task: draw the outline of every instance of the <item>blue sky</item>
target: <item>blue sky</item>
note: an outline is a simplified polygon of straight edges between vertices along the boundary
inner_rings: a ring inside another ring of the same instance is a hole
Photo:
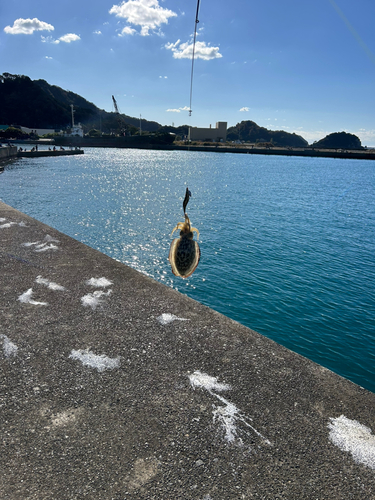
[[[41,79],[81,95],[101,108],[109,111],[113,110],[111,96],[115,95],[121,113],[167,124],[207,127],[226,120],[230,127],[243,120],[252,120],[264,127],[298,133],[311,142],[331,133],[344,130],[359,135],[363,145],[375,145],[375,0],[317,0],[311,1],[281,0],[201,0],[199,18],[193,90],[192,115],[188,114],[190,91],[191,47],[197,0],[64,0],[64,2],[19,0],[0,3],[0,73],[24,74],[33,79]]]

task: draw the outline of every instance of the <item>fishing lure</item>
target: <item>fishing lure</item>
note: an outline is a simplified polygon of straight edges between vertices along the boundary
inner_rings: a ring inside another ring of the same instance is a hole
[[[197,239],[199,239],[199,230],[191,226],[190,220],[186,212],[186,208],[191,194],[187,187],[183,205],[183,209],[185,218],[185,222],[179,222],[172,232],[171,237],[176,230],[180,229],[180,237],[173,240],[170,247],[169,258],[173,274],[179,277],[186,278],[192,275],[199,263],[201,253],[198,242],[193,239],[193,233],[197,232]]]

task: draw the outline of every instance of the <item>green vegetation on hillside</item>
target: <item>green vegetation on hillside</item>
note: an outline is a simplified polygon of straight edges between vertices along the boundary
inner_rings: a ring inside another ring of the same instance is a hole
[[[0,140],[19,139],[27,139],[31,137],[31,134],[24,133],[21,129],[12,127],[8,127],[8,128],[4,130],[0,130]]]
[[[324,138],[319,141],[314,143],[313,146],[317,148],[324,149],[345,149],[358,150],[363,149],[360,139],[356,135],[344,132],[337,132],[328,135]]]
[[[275,146],[282,147],[304,147],[308,146],[308,142],[302,137],[293,133],[293,134],[281,130],[279,131],[272,131],[258,125],[252,121],[243,121],[235,126],[228,129],[227,138],[229,140],[236,141],[236,140],[253,143],[271,143]]]
[[[4,73],[0,78],[0,124],[9,124],[33,128],[41,128],[64,129],[71,125],[71,111],[70,104],[74,105],[76,123],[81,122],[86,133],[92,129],[97,129],[109,134],[118,132],[119,126],[119,115],[101,110],[92,103],[77,94],[49,84],[44,80],[32,80],[27,76]],[[156,132],[161,128],[159,123],[142,119],[142,132]],[[126,124],[133,127],[133,134],[139,129],[139,119],[122,114],[121,117]]]

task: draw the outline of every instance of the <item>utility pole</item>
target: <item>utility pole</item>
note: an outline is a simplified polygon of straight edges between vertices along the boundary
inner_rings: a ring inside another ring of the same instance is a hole
[[[74,114],[75,112],[73,104],[70,105],[71,109],[72,123],[72,130],[74,127]]]

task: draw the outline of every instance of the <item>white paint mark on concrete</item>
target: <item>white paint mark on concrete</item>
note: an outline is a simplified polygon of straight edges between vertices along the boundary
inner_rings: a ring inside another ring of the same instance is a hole
[[[4,229],[9,228],[15,225],[21,226],[22,227],[26,227],[26,224],[23,222],[22,221],[18,223],[14,222],[5,222],[6,220],[6,218],[2,218],[1,216],[0,221],[1,223],[5,223],[0,225],[0,229]]]
[[[25,292],[18,297],[18,300],[22,303],[26,303],[34,305],[44,305],[45,307],[49,303],[36,301],[31,298],[33,294],[32,288],[31,288]]]
[[[14,222],[7,222],[9,223],[5,223],[1,225],[0,224],[0,229],[4,229],[9,228],[12,226],[18,224]]]
[[[43,285],[52,290],[57,291],[61,291],[65,290],[65,287],[41,277],[42,276],[37,276],[36,280],[36,283]]]
[[[243,441],[239,434],[237,422],[241,422],[261,439],[266,444],[271,445],[271,442],[267,439],[250,424],[249,424],[247,420],[253,420],[249,417],[245,417],[235,405],[220,395],[215,393],[214,391],[220,392],[223,391],[230,390],[231,386],[227,384],[218,382],[217,378],[201,372],[200,371],[196,371],[188,377],[193,388],[201,388],[206,390],[225,405],[216,407],[213,411],[213,421],[215,422],[219,421],[224,431],[226,441],[241,446],[243,445]]]
[[[3,352],[6,358],[7,357],[16,356],[17,354],[18,348],[15,344],[11,342],[9,338],[5,335],[0,334],[0,339],[2,339],[3,343]]]
[[[52,243],[47,244],[49,243],[44,242],[35,246],[35,252],[44,252],[50,250],[54,250],[52,251],[58,250],[58,246],[57,246]]]
[[[218,382],[216,377],[213,377],[207,374],[203,373],[196,371],[188,377],[193,388],[204,388],[210,392],[214,390],[219,392],[228,390],[232,389],[230,385]]]
[[[47,234],[44,239],[45,242],[53,242],[58,243],[61,241]]]
[[[342,414],[339,418],[331,418],[328,427],[330,429],[329,438],[333,444],[337,446],[343,451],[351,453],[355,462],[361,464],[365,465],[375,470],[375,435],[373,435],[371,429],[359,423],[358,421],[349,419]]]
[[[27,242],[22,244],[22,246],[28,247],[36,245],[40,243],[39,241],[35,242]]]
[[[103,303],[103,298],[101,297],[108,296],[112,293],[112,290],[108,290],[107,292],[101,291],[95,291],[86,295],[82,297],[81,298],[82,305],[86,307],[90,307],[94,310],[100,305]]]
[[[29,242],[23,243],[23,246],[28,247],[34,246],[34,251],[37,252],[44,252],[49,250],[53,250],[54,251],[59,249],[57,245],[53,244],[55,243],[59,243],[59,240],[58,240],[54,238],[49,235],[46,235],[43,241]]]
[[[103,354],[101,355],[96,355],[92,352],[88,350],[72,350],[69,358],[75,359],[81,361],[83,365],[88,366],[95,368],[100,372],[105,370],[118,368],[120,365],[120,358],[110,358]]]
[[[188,319],[178,317],[172,314],[168,313],[164,313],[156,319],[158,320],[160,324],[165,325],[177,320],[182,321],[188,321]]]
[[[225,406],[220,406],[216,408],[213,412],[213,418],[214,422],[219,421],[223,428],[225,433],[225,438],[230,444],[236,441],[237,435],[236,420],[238,417],[239,410],[237,408],[234,404],[229,403]],[[242,445],[242,439],[241,442]]]
[[[107,287],[113,284],[113,282],[109,280],[104,277],[100,278],[92,278],[86,282],[86,284],[91,286],[98,287]]]

